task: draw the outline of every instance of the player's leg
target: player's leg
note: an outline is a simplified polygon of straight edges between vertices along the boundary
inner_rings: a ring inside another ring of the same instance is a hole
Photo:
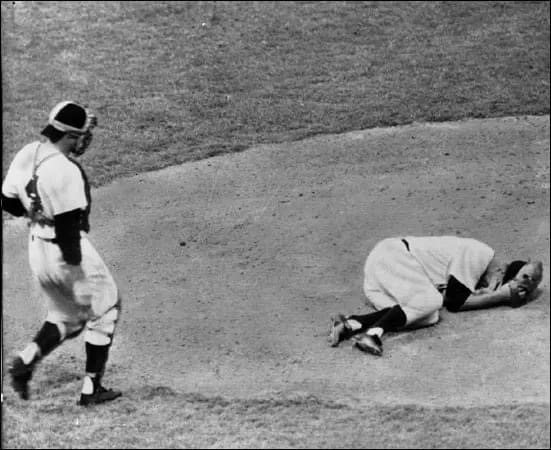
[[[438,319],[438,311],[442,305],[442,297],[417,261],[408,250],[403,241],[396,239],[386,241],[385,246],[386,255],[371,263],[367,262],[365,268],[364,290],[367,298],[380,312],[384,312],[381,317],[371,323],[366,323],[367,331],[363,334],[357,335],[354,340],[354,346],[360,349],[376,355],[382,355],[382,337],[385,332],[396,331],[421,325],[426,326],[435,323]]]
[[[360,333],[374,326],[388,326],[393,326],[395,320],[394,319],[395,314],[390,312],[400,307],[397,305],[393,307],[388,307],[378,311],[363,315],[349,315],[346,319],[349,326],[358,333]]]
[[[398,328],[404,325],[404,318],[403,313],[396,299],[391,296],[387,291],[380,288],[375,288],[373,281],[369,284],[366,277],[364,284],[364,291],[367,301],[376,311],[368,314],[360,315],[351,315],[346,318],[346,326],[352,330],[351,336],[358,336],[365,332],[369,331],[369,336],[376,336],[372,338],[369,337],[363,340],[369,342],[373,341],[373,353],[378,354],[382,353],[382,344],[380,341],[382,334],[381,330],[388,331]],[[356,346],[358,341],[356,338],[353,345]]]
[[[65,289],[58,284],[47,282],[41,282],[40,287],[46,298],[46,305],[48,314],[42,326],[33,339],[14,359],[9,371],[11,376],[12,386],[22,399],[29,399],[28,384],[38,363],[56,348],[65,340],[76,336],[82,331],[85,322],[80,318],[81,308],[74,306]]]
[[[120,312],[120,301],[103,316],[96,320],[88,322],[85,334],[86,364],[85,373],[80,399],[78,404],[82,406],[101,403],[113,400],[121,396],[121,391],[103,388],[102,381],[109,355],[109,351],[113,341],[113,338]]]
[[[389,306],[379,311],[361,315],[347,315],[339,314],[331,318],[332,324],[329,339],[331,346],[337,346],[342,341],[350,338],[365,331],[382,318],[392,309]]]
[[[427,283],[424,289],[419,289],[408,302],[389,308],[381,318],[369,325],[367,331],[354,339],[354,346],[369,353],[380,356],[382,353],[382,337],[384,333],[390,331],[409,330],[433,325],[437,323],[439,319],[439,309],[442,305],[442,298],[438,291],[431,285]]]
[[[422,328],[432,326],[438,323],[440,317],[438,312],[440,311],[436,310],[420,318],[413,322],[411,322],[404,327],[404,330],[409,330]]]
[[[61,335],[56,325],[49,322],[45,322],[33,340],[15,357],[9,370],[10,371],[12,386],[22,399],[27,400],[29,397],[28,384],[32,377],[34,369],[39,360],[50,352],[61,343]]]
[[[381,338],[383,333],[403,326],[406,321],[404,313],[400,306],[400,298],[394,290],[388,288],[403,284],[404,273],[410,270],[413,263],[412,258],[402,240],[394,238],[384,240],[377,244],[366,260],[364,267],[364,280],[363,287],[367,302],[377,312],[366,315],[351,317],[351,325],[357,329],[353,345],[361,349],[377,355],[382,354],[382,343]]]
[[[370,321],[366,321],[362,328],[368,330],[363,334],[356,338],[353,345],[359,349],[378,356],[382,355],[382,336],[385,332],[398,330],[404,327],[407,322],[406,314],[400,305],[395,305],[394,307],[379,311],[380,315],[376,320]]]
[[[55,244],[33,237],[29,234],[29,263],[34,276],[38,281],[41,290],[45,297],[48,314],[44,323],[34,338],[14,359],[9,370],[13,387],[22,399],[29,399],[28,383],[32,377],[36,364],[62,343],[64,339],[77,335],[83,328],[85,322],[78,318],[81,308],[73,304],[69,289],[63,286],[61,273],[59,269],[61,259],[59,250]]]
[[[12,386],[22,399],[27,400],[29,397],[29,391],[28,384],[31,379],[36,366],[41,360],[55,349],[66,339],[78,335],[83,328],[83,323],[66,324],[62,322],[57,322],[50,314],[32,341],[15,357],[9,370],[11,376]]]
[[[375,312],[361,315],[347,315],[339,314],[331,318],[332,322],[329,337],[330,346],[337,346],[341,341],[352,337],[367,330],[371,325],[379,320],[393,307],[398,303],[384,288],[384,282],[391,276],[393,280],[398,278],[398,274],[393,276],[393,271],[396,266],[393,261],[396,257],[400,258],[405,249],[401,241],[394,239],[386,239],[376,244],[368,256],[364,265],[364,278],[363,287],[368,305],[375,309]]]
[[[86,276],[80,292],[89,298],[93,319],[87,322],[86,329],[84,335],[86,354],[86,365],[81,394],[78,404],[84,406],[106,402],[118,398],[122,392],[104,388],[102,384],[103,377],[117,323],[120,316],[121,302],[117,286],[110,272],[97,252],[87,238],[82,237],[81,244],[83,259],[81,265]]]

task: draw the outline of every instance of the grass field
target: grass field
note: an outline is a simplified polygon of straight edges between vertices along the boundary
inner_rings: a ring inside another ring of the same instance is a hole
[[[25,422],[11,410],[6,415],[5,420],[21,426],[4,430],[4,440],[16,444],[15,448],[284,448],[360,448],[367,449],[390,448],[543,448],[546,441],[545,428],[549,422],[549,409],[540,404],[530,404],[464,408],[450,407],[436,408],[417,405],[402,405],[362,410],[351,408],[341,402],[329,403],[307,396],[290,399],[274,399],[229,401],[225,398],[177,393],[168,388],[156,388],[127,393],[115,408],[101,408],[101,415],[90,411],[84,411],[76,405],[62,405],[54,400],[43,400],[31,411]],[[46,431],[43,426],[44,422],[49,425]]]
[[[95,186],[119,177],[228,152],[239,151],[256,144],[294,140],[318,134],[423,121],[442,121],[465,118],[549,113],[549,2],[240,2],[2,2],[3,163],[26,142],[33,140],[46,121],[49,109],[60,100],[70,98],[88,104],[100,118],[94,149],[84,158]]]
[[[11,2],[2,1],[3,175],[15,151],[37,137],[51,107],[63,98],[84,102],[98,114],[100,126],[83,161],[94,186],[106,185],[123,177],[221,154],[242,151],[258,144],[288,142],[315,135],[413,123],[476,118],[550,114],[549,80],[549,2]],[[360,408],[336,397],[331,403],[314,396],[229,400],[223,397],[176,391],[169,386],[141,383],[147,374],[138,374],[134,380],[121,379],[129,370],[114,359],[109,368],[111,379],[128,388],[113,408],[80,409],[73,402],[80,386],[81,362],[63,352],[45,361],[32,387],[41,393],[26,404],[12,397],[2,405],[2,448],[549,448],[549,403],[533,402],[466,407],[411,404]],[[3,326],[24,336],[31,332],[8,320]],[[548,166],[541,166],[541,177],[529,181],[548,184]],[[405,165],[397,147],[391,152],[393,160]],[[457,219],[468,217],[458,202]],[[281,192],[278,208],[290,201]],[[217,186],[207,186],[212,198]],[[382,143],[376,154],[385,155]],[[230,230],[236,235],[240,223]]]

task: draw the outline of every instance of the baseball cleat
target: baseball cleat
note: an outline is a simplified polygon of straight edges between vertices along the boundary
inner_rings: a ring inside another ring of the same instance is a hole
[[[29,400],[29,392],[28,383],[32,377],[33,371],[33,366],[24,364],[23,360],[18,355],[13,361],[11,366],[9,370],[11,377],[11,384],[13,388],[23,400]]]
[[[114,400],[122,395],[122,392],[109,389],[105,389],[102,385],[97,385],[93,394],[81,394],[80,400],[77,403],[78,405],[83,406],[87,406],[96,404],[100,404],[106,402]]]
[[[332,347],[336,347],[341,341],[350,337],[350,330],[346,323],[346,319],[344,315],[339,314],[331,318],[332,324],[328,340]]]
[[[353,347],[355,347],[362,351],[378,356],[382,356],[382,342],[380,338],[376,335],[369,335],[364,333],[360,336],[354,337],[353,340]]]

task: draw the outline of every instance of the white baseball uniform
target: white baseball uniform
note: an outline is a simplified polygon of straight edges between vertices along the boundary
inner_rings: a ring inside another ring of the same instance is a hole
[[[439,319],[439,311],[443,304],[443,293],[451,276],[455,278],[473,293],[477,284],[494,256],[494,250],[487,245],[474,239],[451,236],[421,237],[407,236],[403,238],[388,238],[378,242],[368,256],[364,268],[364,290],[368,303],[377,310],[400,305],[407,317],[407,325],[422,326],[435,324]]]
[[[29,260],[31,269],[47,299],[48,316],[45,320],[57,325],[63,338],[73,335],[86,327],[84,338],[86,342],[96,345],[110,345],[119,313],[119,296],[116,284],[109,270],[87,237],[87,233],[81,230],[80,242],[82,258],[80,266],[71,265],[66,262],[57,243],[53,216],[77,209],[87,210],[89,203],[87,182],[78,165],[62,153],[53,144],[36,141],[23,147],[15,156],[10,166],[2,186],[2,194],[9,198],[18,198],[29,215],[31,210],[31,200],[28,194],[28,186],[35,168],[37,177],[36,189],[42,205],[42,220],[36,221],[31,218],[29,233]]]

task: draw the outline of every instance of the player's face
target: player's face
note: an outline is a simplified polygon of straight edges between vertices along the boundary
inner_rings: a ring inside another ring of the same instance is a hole
[[[68,150],[71,152],[76,148],[80,135],[76,133],[68,133],[64,136],[65,142],[66,140]]]
[[[73,155],[79,156],[83,154],[91,142],[92,138],[92,132],[88,132],[86,133],[67,133],[65,137],[67,141],[68,149],[69,152],[75,154]]]
[[[530,292],[534,290],[542,280],[543,267],[542,263],[538,261],[539,262],[530,262],[526,264],[522,267],[514,278],[519,284],[523,288]]]

